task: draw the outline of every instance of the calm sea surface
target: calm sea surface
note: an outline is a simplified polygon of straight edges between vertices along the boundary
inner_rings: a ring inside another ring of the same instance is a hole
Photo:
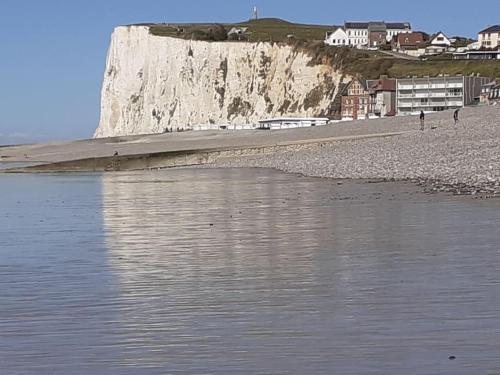
[[[187,170],[153,172],[77,175],[0,175],[0,374],[405,374],[500,374],[500,201],[483,202],[419,194],[413,185],[346,183],[287,175],[268,170]]]

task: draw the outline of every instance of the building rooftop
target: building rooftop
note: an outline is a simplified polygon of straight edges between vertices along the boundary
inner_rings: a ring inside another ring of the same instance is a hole
[[[425,41],[425,37],[423,33],[421,32],[414,32],[410,33],[403,33],[399,34],[394,37],[398,43],[402,46],[412,46],[423,45]]]
[[[403,22],[405,23],[386,23],[388,29],[411,29],[411,24],[407,22]]]
[[[499,32],[500,34],[500,25],[493,25],[479,32],[479,34],[490,33],[494,33]]]
[[[345,22],[345,28],[350,29],[367,29],[371,26],[379,27],[382,26],[386,27],[388,29],[411,29],[411,27],[410,23],[406,22],[389,22],[389,23],[382,21],[373,21],[371,22]]]
[[[396,79],[382,79],[372,88],[376,91],[396,91]]]
[[[368,22],[346,22],[345,24],[345,28],[350,29],[367,29],[369,24]]]
[[[383,22],[370,22],[368,26],[368,29],[373,32],[379,31],[384,32],[387,30],[387,25]]]
[[[326,33],[327,37],[334,33],[338,30],[340,29],[345,31],[344,27],[342,26],[333,25],[332,28],[333,31],[329,31]]]

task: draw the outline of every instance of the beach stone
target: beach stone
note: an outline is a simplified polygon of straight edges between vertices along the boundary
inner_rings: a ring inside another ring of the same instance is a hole
[[[410,180],[419,185],[428,187],[424,191],[435,192],[444,191],[459,195],[476,195],[482,192],[494,197],[500,194],[500,123],[500,106],[496,107],[468,108],[461,111],[461,121],[467,124],[466,128],[462,127],[455,128],[452,123],[444,121],[453,114],[450,110],[431,115],[432,121],[442,121],[443,125],[431,132],[416,130],[394,137],[352,140],[316,145],[304,145],[297,150],[256,156],[251,159],[247,158],[230,159],[217,163],[217,166],[236,167],[260,167],[273,168],[287,172],[312,176],[329,177],[343,179],[383,179],[387,181],[397,181]],[[410,127],[416,121],[413,116],[397,118],[398,124],[393,126],[393,131],[403,126]],[[375,122],[374,127],[385,126]]]

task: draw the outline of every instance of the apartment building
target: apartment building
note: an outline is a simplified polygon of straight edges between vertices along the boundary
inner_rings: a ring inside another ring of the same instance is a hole
[[[427,112],[438,111],[461,108],[474,103],[475,99],[479,97],[481,93],[481,87],[491,79],[483,77],[461,76],[441,76],[439,77],[433,77],[398,79],[396,91],[396,105],[398,115],[408,115],[418,113],[421,111]]]

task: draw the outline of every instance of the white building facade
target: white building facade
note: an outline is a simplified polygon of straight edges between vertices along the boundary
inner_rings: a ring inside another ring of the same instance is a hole
[[[381,32],[381,26],[385,35],[386,42],[390,42],[395,35],[411,32],[411,25],[407,22],[397,23],[375,22],[345,22],[344,27],[338,27],[334,29],[334,31],[326,34],[325,44],[339,46],[364,47],[370,45],[370,34],[371,30],[376,28],[377,32]]]
[[[445,46],[450,47],[452,44],[451,40],[442,32],[441,31],[432,36],[432,37],[430,41],[430,44],[436,46]]]
[[[354,22],[346,22],[344,27],[346,32],[349,39],[349,45],[359,47],[368,45],[368,23]]]
[[[370,37],[370,31],[374,26],[379,30],[383,24],[386,34],[386,41],[390,42],[394,36],[403,33],[408,33],[412,31],[410,23],[406,22],[400,23],[372,22],[345,22],[345,30],[349,38],[349,42],[351,46],[361,47],[369,45]]]

